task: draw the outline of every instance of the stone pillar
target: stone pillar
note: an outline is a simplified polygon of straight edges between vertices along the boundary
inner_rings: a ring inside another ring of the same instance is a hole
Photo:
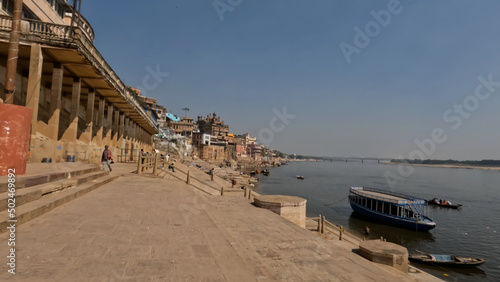
[[[95,140],[97,146],[103,146],[102,142],[103,138],[104,115],[105,101],[104,97],[99,97],[99,104],[98,108],[96,124],[97,128],[97,133],[94,140]]]
[[[51,116],[49,119],[48,124],[50,132],[50,137],[54,142],[58,140],[59,123],[60,119],[61,99],[62,88],[63,76],[63,66],[59,63],[54,63],[53,67],[52,78],[51,93],[49,113]]]
[[[120,148],[121,162],[125,161],[124,157],[125,153],[123,141],[124,136],[125,132],[124,131],[125,115],[122,113],[120,113],[119,127],[118,144],[118,145]]]
[[[82,135],[80,139],[82,141],[90,145],[92,140],[93,124],[94,109],[95,97],[95,90],[93,89],[89,89],[88,97],[87,99],[86,118],[85,116],[86,127],[85,131]]]
[[[141,145],[139,146],[142,146],[140,138],[140,127],[137,123],[136,125],[135,132],[136,139],[135,137],[136,141],[137,142]]]
[[[124,120],[124,137],[125,139],[129,139],[129,130],[128,125],[130,120],[129,117],[125,117]]]
[[[42,70],[43,61],[43,57],[42,50],[39,44],[32,44],[31,47],[29,73],[28,83],[27,90],[26,107],[33,111],[31,126],[31,132],[32,136],[36,135],[36,127],[38,118],[39,102],[40,91]]]
[[[115,144],[116,147],[118,145],[119,133],[119,110],[115,110],[114,112],[113,129],[113,135],[112,139]]]
[[[124,135],[124,125],[125,115],[122,113],[120,113],[119,120],[119,129],[118,140],[121,141],[123,139]]]
[[[128,160],[129,159],[130,151],[129,153],[130,148],[130,144],[129,133],[130,135],[129,126],[128,128],[130,118],[129,117],[125,117],[124,120],[124,132],[125,146],[123,151],[124,153],[124,161]]]
[[[108,144],[111,148],[113,146],[112,137],[112,125],[113,125],[112,121],[113,113],[113,106],[114,105],[110,104],[107,106],[106,121],[106,130],[107,128],[105,139],[105,143],[110,143]]]
[[[134,149],[133,154],[133,158],[136,159],[136,155],[135,157],[136,152],[139,148],[137,147],[139,146],[137,141],[136,134],[136,130],[137,130],[135,121],[132,120],[132,125],[131,129],[133,148]]]
[[[130,153],[129,160],[132,161],[134,160],[134,156],[136,147],[134,137],[134,124],[135,124],[133,120],[131,119],[130,118],[129,126],[129,130],[130,134],[129,138],[130,142]]]
[[[72,94],[70,114],[70,123],[68,127],[64,133],[61,139],[63,141],[72,143],[76,143],[77,138],[78,122],[79,108],[81,92],[81,78],[75,78],[73,82]]]

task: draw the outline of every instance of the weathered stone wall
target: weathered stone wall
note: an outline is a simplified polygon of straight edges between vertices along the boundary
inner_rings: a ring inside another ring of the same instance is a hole
[[[306,204],[307,200],[305,199],[293,196],[271,195],[266,195],[262,196],[259,196],[254,199],[255,205],[261,208],[267,209],[279,215],[304,228],[306,227]]]
[[[405,273],[409,272],[408,271],[408,250],[402,246],[392,243],[379,240],[371,240],[360,243],[360,255],[373,262],[374,262],[390,266],[399,270]]]

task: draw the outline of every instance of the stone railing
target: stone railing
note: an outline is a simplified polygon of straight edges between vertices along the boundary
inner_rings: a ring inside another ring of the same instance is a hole
[[[12,22],[12,17],[0,15],[0,30],[6,31],[10,31],[11,30]]]
[[[63,39],[69,39],[72,35],[72,28],[69,26],[49,23],[38,21],[24,19],[29,25],[28,29],[28,33],[32,35],[38,35],[44,37]]]

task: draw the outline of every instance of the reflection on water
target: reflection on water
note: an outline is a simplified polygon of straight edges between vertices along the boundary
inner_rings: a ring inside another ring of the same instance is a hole
[[[500,173],[495,171],[421,167],[415,167],[415,174],[396,185],[395,191],[424,199],[440,198],[449,200],[453,203],[463,205],[460,210],[447,209],[434,206],[429,207],[429,217],[436,221],[437,227],[427,232],[418,232],[370,221],[354,214],[347,200],[350,186],[364,186],[390,190],[383,173],[388,171],[397,174],[397,166],[393,165],[333,162],[298,162],[272,169],[269,176],[260,176],[261,181],[255,191],[262,194],[292,195],[307,199],[307,217],[315,217],[321,214],[332,223],[344,226],[350,232],[362,238],[365,226],[370,226],[370,237],[374,239],[384,237],[387,241],[399,244],[407,248],[410,253],[418,250],[429,253],[463,255],[487,258],[487,262],[477,268],[461,269],[445,269],[429,266],[420,266],[430,273],[442,279],[450,281],[500,281],[500,220],[500,188]],[[305,175],[305,180],[297,180],[294,175]],[[449,276],[442,276],[445,272]]]
[[[443,274],[447,274],[448,277],[457,277],[464,276],[468,278],[461,277],[460,281],[471,281],[471,277],[479,281],[486,281],[487,277],[486,272],[482,269],[477,267],[467,268],[443,268],[443,267],[424,264],[411,263],[416,267],[428,273],[432,273],[440,278],[445,278]],[[442,273],[441,277],[440,277],[434,273]],[[488,279],[488,281],[494,281],[496,280]]]
[[[350,230],[364,230],[367,225],[370,229],[370,239],[376,239],[382,237],[388,241],[399,244],[404,246],[413,245],[417,245],[423,242],[433,242],[437,239],[428,231],[424,232],[420,231],[414,231],[383,224],[384,223],[377,223],[368,221],[363,217],[356,213],[352,212],[349,218],[348,225]]]

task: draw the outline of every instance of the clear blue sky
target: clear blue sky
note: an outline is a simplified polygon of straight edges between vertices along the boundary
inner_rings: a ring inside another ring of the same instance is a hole
[[[498,36],[500,1],[491,0],[419,1],[401,0],[377,1],[291,0],[229,1],[238,5],[222,13],[222,20],[211,1],[171,0],[166,1],[82,1],[82,12],[94,29],[96,38],[94,44],[125,83],[131,86],[142,86],[149,68],[168,72],[169,76],[147,93],[174,114],[183,115],[182,107],[190,107],[189,116],[204,115],[216,111],[230,127],[230,132],[270,137],[262,133],[274,129],[270,146],[285,152],[312,155],[408,158],[413,150],[420,150],[427,159],[500,159],[500,86],[489,86],[494,90],[487,99],[488,87],[481,88],[483,100],[474,95],[481,76],[500,82],[500,36]],[[434,128],[442,128],[446,141],[420,149],[414,141],[431,138]],[[282,130],[279,118],[271,128],[275,109],[282,111],[285,105],[289,114],[297,115]],[[367,45],[355,45],[356,26],[366,34],[367,24],[372,36]],[[359,49],[351,55],[349,64],[340,47],[342,42]],[[464,105],[464,100],[469,104],[462,114],[456,112],[453,105]],[[377,22],[372,13],[382,11],[380,18],[384,26]]]

